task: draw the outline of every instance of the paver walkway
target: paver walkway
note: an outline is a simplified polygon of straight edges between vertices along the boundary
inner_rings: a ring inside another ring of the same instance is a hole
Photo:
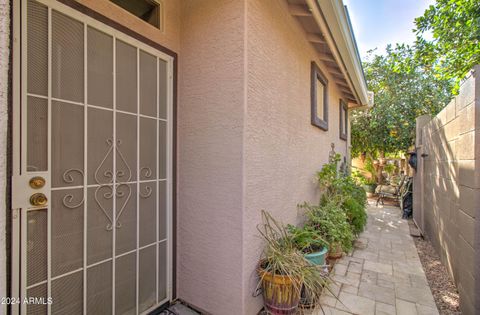
[[[388,206],[375,207],[373,203],[368,205],[368,221],[366,229],[361,235],[353,252],[336,263],[333,272],[333,278],[336,283],[332,285],[332,290],[338,298],[337,299],[327,292],[322,298],[323,312],[319,310],[315,311],[315,315],[326,314],[326,315],[339,314],[382,315],[387,314],[392,315],[434,315],[438,313],[434,300],[429,287],[413,240],[409,233],[408,221],[401,219],[401,212],[398,207]]]

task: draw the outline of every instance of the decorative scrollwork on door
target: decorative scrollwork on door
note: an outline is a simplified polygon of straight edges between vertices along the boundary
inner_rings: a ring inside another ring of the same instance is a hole
[[[72,194],[67,194],[63,197],[62,202],[64,206],[70,209],[75,209],[83,205],[84,201],[84,197],[82,195],[82,199],[78,202],[75,202],[75,196]],[[84,174],[82,170],[71,168],[73,169],[68,169],[63,173],[62,177],[64,182],[70,184],[74,183],[75,180],[73,174],[79,174],[79,175],[82,179],[84,178]]]
[[[68,208],[70,209],[74,209],[80,207],[84,202],[84,198],[82,198],[80,202],[75,202],[74,199],[75,198],[73,194],[67,194],[63,197],[62,201],[63,205]]]
[[[97,205],[108,221],[106,226],[106,230],[111,231],[113,227],[122,228],[121,218],[132,196],[132,190],[130,181],[132,180],[132,171],[125,157],[120,148],[122,144],[122,140],[117,140],[115,146],[113,140],[109,138],[105,141],[108,148],[103,158],[94,172],[94,179],[97,186],[94,192],[94,198]],[[83,197],[80,202],[75,202],[75,197],[71,194],[66,194],[62,200],[64,206],[71,209],[79,208],[85,201]],[[84,179],[84,172],[79,169],[69,169],[64,172],[62,177],[64,182],[70,184],[74,182],[74,174],[78,174]],[[113,211],[109,211],[102,202],[102,200],[110,200],[115,196],[117,199],[115,221],[109,213],[113,213]],[[105,169],[108,160],[114,152],[117,152],[117,168],[115,171],[109,168]],[[152,195],[153,189],[147,185],[139,193],[140,197],[147,198]],[[154,172],[148,167],[142,167],[139,172],[146,178],[150,178]]]
[[[151,177],[153,173],[151,169],[152,168],[146,167],[142,167],[140,170],[140,175],[142,175],[146,178],[151,178]]]
[[[120,220],[121,216],[127,205],[131,197],[131,187],[127,183],[116,183],[117,178],[126,177],[125,182],[130,182],[132,175],[131,169],[119,147],[121,146],[122,142],[121,140],[117,140],[117,146],[115,146],[112,139],[107,139],[106,142],[109,147],[103,159],[95,171],[94,176],[95,182],[99,185],[95,190],[94,197],[96,203],[106,217],[108,221],[106,228],[107,230],[112,231],[114,224],[116,228],[121,228],[122,225]],[[125,199],[123,204],[117,204],[118,211],[114,222],[113,218],[108,214],[107,210],[101,202],[99,198],[100,192],[104,187],[109,190],[105,193],[103,193],[103,198],[108,200],[113,198],[114,194],[118,199]],[[114,146],[116,154],[120,157],[119,162],[123,164],[126,169],[126,173],[124,170],[118,170],[114,171],[109,169],[103,171],[103,176],[108,181],[103,181],[98,177],[108,158],[114,150]],[[126,187],[127,193],[121,190],[122,187]]]
[[[143,190],[139,192],[140,197],[144,198],[145,199],[151,196],[153,191],[151,187],[147,185],[146,185]]]

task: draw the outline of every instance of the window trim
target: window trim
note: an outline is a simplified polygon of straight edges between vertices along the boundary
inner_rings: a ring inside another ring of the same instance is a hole
[[[346,102],[342,99],[340,99],[339,102],[339,135],[340,139],[347,141],[348,137],[348,107]],[[343,132],[343,129],[345,129],[345,132]],[[343,118],[342,120],[342,116],[343,114]]]
[[[328,80],[315,62],[316,61],[312,61],[311,64],[311,124],[325,131],[329,130],[328,129]],[[323,117],[321,118],[317,116],[317,80],[324,86],[323,97]]]

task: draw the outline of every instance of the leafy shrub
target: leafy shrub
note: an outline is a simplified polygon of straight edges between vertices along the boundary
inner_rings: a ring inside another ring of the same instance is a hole
[[[365,191],[363,187],[359,185],[356,184],[352,177],[344,177],[339,180],[339,183],[337,189],[337,194],[338,194],[344,197],[351,197],[355,199],[360,205],[365,206],[367,201],[367,199]]]
[[[342,207],[346,214],[348,222],[350,225],[354,234],[354,235],[358,235],[363,231],[367,221],[367,214],[365,210],[365,206],[359,203],[355,198],[351,197],[352,198],[346,198],[343,203]]]
[[[353,232],[347,220],[347,216],[345,212],[334,199],[330,201],[326,201],[323,205],[316,206],[305,203],[300,207],[306,209],[307,220],[306,225],[311,227],[318,231],[329,244],[338,243],[346,253],[352,249],[352,244],[354,237]]]
[[[320,206],[323,206],[334,201],[345,212],[347,220],[351,227],[353,234],[357,235],[362,232],[367,222],[366,203],[366,192],[362,187],[356,184],[355,179],[350,176],[339,176],[337,170],[338,157],[333,161],[324,165],[321,171],[317,172],[317,177],[321,191],[323,192],[320,202]]]
[[[367,183],[367,179],[364,174],[357,170],[352,172],[352,177],[356,184],[359,185],[365,185]]]
[[[317,172],[316,176],[319,184],[320,189],[323,195],[327,198],[331,196],[336,194],[337,187],[339,178],[338,174],[337,165],[341,158],[339,154],[336,154],[331,162],[324,164],[321,170]]]

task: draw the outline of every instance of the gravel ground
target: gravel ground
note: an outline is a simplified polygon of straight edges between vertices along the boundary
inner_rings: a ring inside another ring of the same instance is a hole
[[[449,275],[445,266],[441,263],[440,259],[435,250],[429,241],[420,237],[414,237],[415,244],[430,287],[438,309],[441,315],[454,315],[461,314],[459,303],[459,295],[456,287]]]

